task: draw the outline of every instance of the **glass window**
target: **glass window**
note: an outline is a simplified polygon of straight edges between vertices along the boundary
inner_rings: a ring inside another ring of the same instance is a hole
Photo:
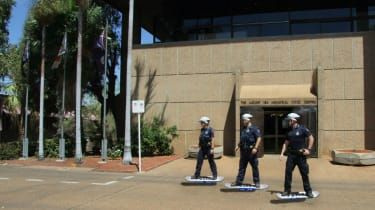
[[[320,33],[320,24],[318,23],[303,23],[299,24],[292,24],[291,27],[292,34],[311,34]]]
[[[213,18],[213,24],[216,25],[230,25],[231,23],[231,18],[228,16],[224,16],[226,17],[219,17]]]
[[[250,15],[244,15],[234,16],[233,19],[233,23],[236,24],[244,24],[248,23],[257,22],[257,18],[256,15],[252,15],[248,14]]]
[[[215,38],[218,39],[227,39],[231,38],[231,27],[229,26],[217,26],[219,27],[215,27],[214,30]]]
[[[202,19],[198,19],[198,26],[210,26],[211,24],[211,18],[200,18]]]
[[[241,38],[252,37],[259,36],[261,35],[260,30],[260,26],[256,25],[251,25],[249,26],[240,26],[234,27],[234,29],[233,34],[234,38]]]
[[[184,28],[189,29],[196,27],[197,23],[197,20],[195,19],[187,19],[185,20],[184,21],[183,26]]]
[[[285,35],[289,34],[289,24],[287,23],[280,23],[276,24],[263,24],[261,28],[262,34],[264,36],[270,36]]]
[[[153,42],[153,38],[154,38],[152,34],[145,29],[143,28],[141,28],[141,44],[152,44]]]
[[[328,23],[322,23],[321,26],[321,32],[323,33],[327,33],[344,32],[350,32],[351,30],[351,23],[349,22],[330,22]]]
[[[335,9],[315,10],[295,11],[294,11],[290,13],[290,15],[291,19],[296,20],[311,19],[330,18],[346,17],[350,17],[351,15],[351,9],[349,8],[344,8],[342,9]]]
[[[375,6],[371,6],[369,7],[368,8],[368,15],[375,15]]]
[[[369,22],[369,30],[374,31],[375,31],[375,19],[370,19]]]
[[[289,12],[281,12],[277,13],[267,13],[259,14],[259,21],[262,22],[277,22],[288,21],[289,16],[288,13]]]
[[[234,16],[233,18],[233,22],[236,24],[257,23],[272,22],[277,22],[288,21],[288,13],[286,12],[280,12],[278,13],[265,13],[253,14]]]

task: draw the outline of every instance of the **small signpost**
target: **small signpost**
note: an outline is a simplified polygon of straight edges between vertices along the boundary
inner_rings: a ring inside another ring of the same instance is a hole
[[[141,125],[140,119],[141,121],[140,116],[143,112],[144,114],[145,109],[145,105],[143,100],[135,100],[133,101],[132,102],[132,112],[138,115],[138,150],[139,168],[139,172],[140,174],[142,169],[141,162],[141,130],[140,123]]]

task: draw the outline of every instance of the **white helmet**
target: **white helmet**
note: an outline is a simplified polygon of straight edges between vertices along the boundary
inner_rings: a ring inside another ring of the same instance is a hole
[[[254,117],[252,116],[254,115],[248,114],[250,113],[246,113],[242,115],[242,120],[249,120]]]
[[[209,124],[210,120],[210,118],[206,116],[202,116],[199,121],[200,122],[202,122],[206,124]]]
[[[295,113],[290,113],[287,115],[287,119],[292,120],[298,121],[296,120],[300,118],[300,117],[301,116]]]

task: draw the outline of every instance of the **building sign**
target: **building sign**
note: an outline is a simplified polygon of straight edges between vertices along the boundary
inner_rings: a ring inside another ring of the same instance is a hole
[[[138,113],[144,113],[145,111],[145,105],[143,100],[133,100],[132,103],[132,112],[137,114]]]
[[[246,105],[251,106],[302,106],[307,105],[305,106],[313,105],[317,105],[317,104],[316,100],[310,99],[242,99],[240,102],[242,106]]]

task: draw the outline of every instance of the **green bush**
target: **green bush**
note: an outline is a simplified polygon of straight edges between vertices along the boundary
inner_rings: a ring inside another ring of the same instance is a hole
[[[45,157],[52,158],[57,158],[59,154],[59,141],[56,139],[46,139],[44,143],[44,147]]]
[[[113,160],[119,158],[121,158],[123,153],[123,146],[122,148],[119,144],[118,146],[115,146],[109,149],[108,150],[108,157]]]
[[[163,119],[158,117],[154,117],[151,122],[141,121],[141,148],[142,156],[163,155],[168,155],[173,154],[173,149],[171,145],[173,139],[178,136],[177,133],[177,127],[175,126],[170,127],[166,127]],[[132,129],[132,154],[137,156],[138,152],[138,129],[136,125]]]
[[[20,157],[21,153],[21,146],[20,142],[12,142],[8,143],[1,143],[0,146],[0,160],[6,160],[17,159]]]

